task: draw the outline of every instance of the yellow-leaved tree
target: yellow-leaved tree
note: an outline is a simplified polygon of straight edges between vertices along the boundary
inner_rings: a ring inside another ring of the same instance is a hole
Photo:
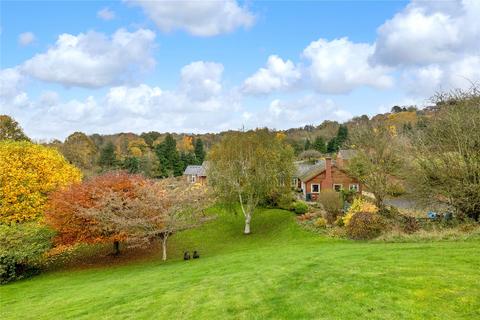
[[[5,224],[35,220],[43,215],[44,210],[48,195],[52,191],[75,182],[81,181],[82,175],[79,169],[68,163],[62,155],[55,149],[25,141],[18,141],[6,140],[0,142],[0,223]]]

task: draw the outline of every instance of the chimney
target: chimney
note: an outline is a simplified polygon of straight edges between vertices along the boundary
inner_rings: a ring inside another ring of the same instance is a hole
[[[325,160],[325,164],[326,180],[331,181],[332,181],[332,158],[330,157],[326,157]]]

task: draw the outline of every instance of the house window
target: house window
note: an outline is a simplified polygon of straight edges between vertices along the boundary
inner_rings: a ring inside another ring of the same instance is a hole
[[[349,190],[352,191],[358,192],[359,190],[359,185],[357,184],[350,184],[349,186]]]
[[[297,186],[297,178],[293,178],[292,181],[292,187],[296,188]]]
[[[342,184],[334,184],[333,187],[335,191],[340,192],[343,188]]]
[[[192,182],[190,183],[195,183],[196,181],[196,176],[195,175],[191,175],[190,181]]]
[[[311,187],[311,193],[319,193],[320,191],[320,184],[312,184]]]

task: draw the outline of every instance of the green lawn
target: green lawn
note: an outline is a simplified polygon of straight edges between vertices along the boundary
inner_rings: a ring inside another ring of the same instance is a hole
[[[363,243],[328,239],[302,230],[296,225],[291,214],[281,210],[262,210],[256,214],[252,225],[254,234],[242,236],[242,218],[237,216],[221,214],[218,219],[196,230],[188,231],[173,237],[170,245],[171,261],[163,263],[157,259],[110,268],[55,272],[0,287],[1,319],[271,319],[480,319],[480,241],[419,243]],[[200,249],[201,259],[185,262],[180,259],[183,249]]]

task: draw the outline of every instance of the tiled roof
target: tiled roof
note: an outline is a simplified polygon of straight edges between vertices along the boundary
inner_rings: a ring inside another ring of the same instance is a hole
[[[295,163],[297,169],[296,172],[296,177],[303,181],[307,181],[309,178],[314,176],[320,173],[325,170],[325,160],[318,160],[317,162],[313,164],[309,163]]]

